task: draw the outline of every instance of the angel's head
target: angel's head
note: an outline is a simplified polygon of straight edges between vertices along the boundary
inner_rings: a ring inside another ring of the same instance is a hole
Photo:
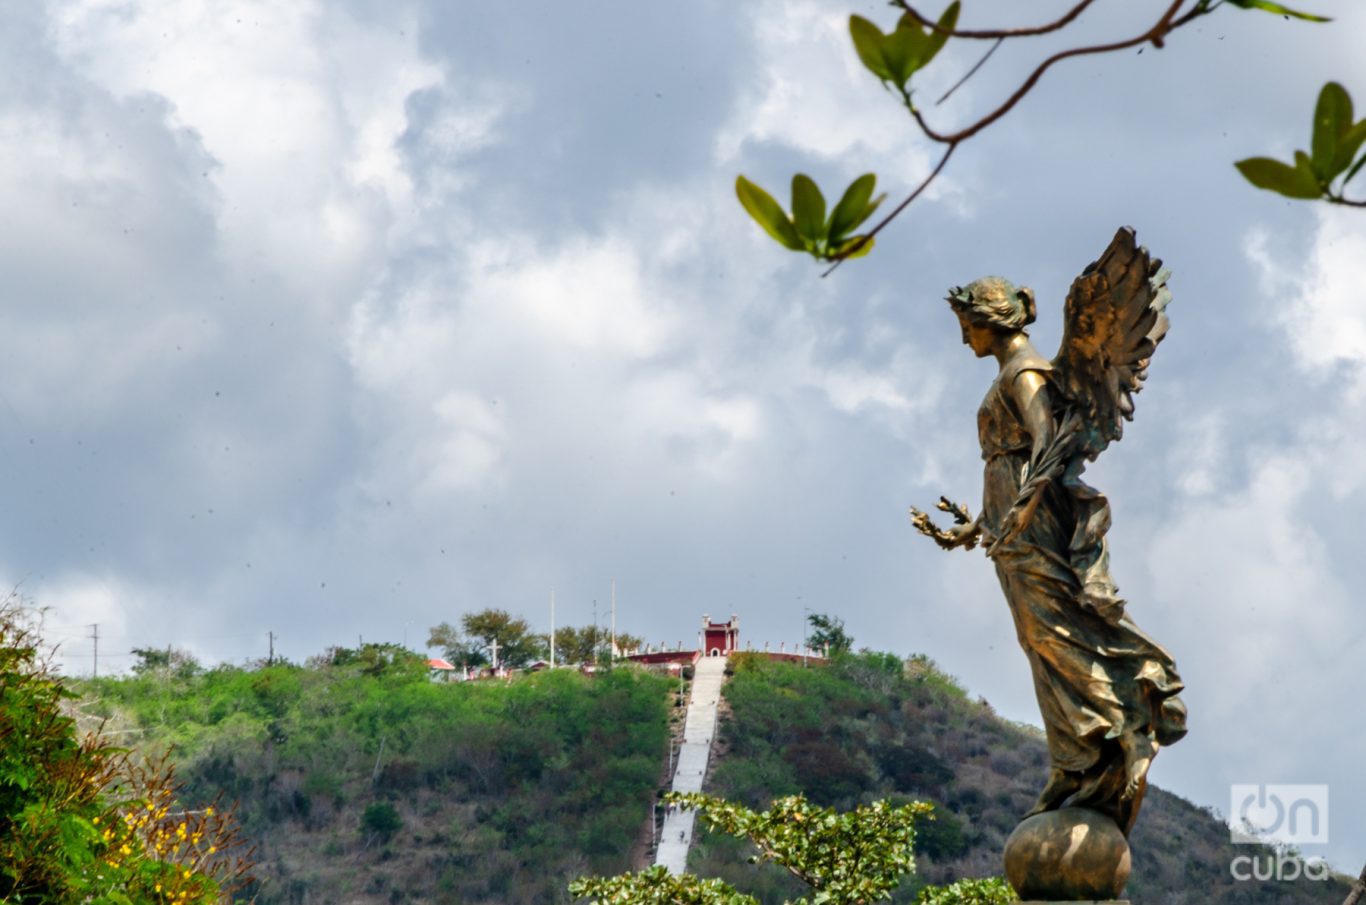
[[[972,347],[979,357],[989,354],[997,339],[997,334],[1024,332],[1024,328],[1036,319],[1036,306],[1033,291],[1026,287],[1016,287],[1004,278],[992,276],[973,281],[967,287],[951,287],[947,300],[958,316],[963,328],[964,343]]]

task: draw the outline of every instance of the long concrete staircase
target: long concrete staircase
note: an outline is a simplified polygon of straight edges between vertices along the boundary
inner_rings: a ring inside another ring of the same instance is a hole
[[[717,724],[717,710],[725,678],[726,656],[701,657],[696,661],[692,686],[685,722],[683,742],[679,750],[676,769],[671,787],[674,792],[700,792],[706,775],[710,751]],[[671,873],[680,874],[686,871],[686,863],[694,829],[695,811],[673,808],[666,814],[654,864],[665,866]]]

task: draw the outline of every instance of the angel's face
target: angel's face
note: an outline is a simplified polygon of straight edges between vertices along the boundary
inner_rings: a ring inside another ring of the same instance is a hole
[[[995,331],[988,327],[973,323],[960,314],[959,318],[962,331],[962,342],[971,348],[977,357],[986,357],[992,354],[995,340]]]

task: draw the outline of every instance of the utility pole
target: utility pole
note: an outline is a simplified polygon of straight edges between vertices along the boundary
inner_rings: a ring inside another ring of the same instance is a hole
[[[802,641],[803,647],[803,668],[807,666],[808,645],[806,639],[810,621],[810,611],[809,607],[804,607],[803,612],[804,616],[803,623]]]
[[[553,587],[550,592],[550,626],[549,649],[549,663],[552,670],[555,668],[555,592]]]
[[[611,661],[614,666],[617,651],[616,636],[616,626],[615,581],[613,577],[611,584]]]
[[[98,623],[94,623],[92,626],[93,653],[92,658],[92,678],[98,678]]]
[[[274,640],[273,631],[268,631],[269,646],[268,661],[268,666],[273,666],[274,646]]]
[[[596,667],[598,663],[598,641],[597,602],[595,598],[593,601],[593,634],[592,638],[593,660],[593,665]]]

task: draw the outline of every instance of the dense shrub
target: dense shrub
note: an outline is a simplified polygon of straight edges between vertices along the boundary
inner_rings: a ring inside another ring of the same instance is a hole
[[[317,658],[307,669],[282,663],[253,669],[224,666],[187,676],[161,673],[86,681],[81,687],[105,712],[143,728],[150,743],[173,743],[190,796],[207,798],[220,788],[239,800],[242,819],[271,869],[271,881],[250,891],[261,905],[290,901],[293,880],[307,873],[311,899],[336,900],[383,877],[385,896],[465,903],[555,901],[574,869],[621,870],[647,823],[662,776],[670,698],[677,682],[623,667],[589,677],[567,670],[530,674],[509,682],[433,683],[399,650],[383,645]],[[437,857],[441,859],[414,873],[404,859]]]
[[[0,901],[11,903],[120,903],[169,901],[209,903],[228,898],[249,865],[231,856],[238,844],[233,818],[210,806],[194,814],[178,810],[173,772],[165,760],[139,764],[98,734],[82,734],[62,703],[72,696],[61,679],[48,670],[26,609],[13,597],[0,602]]]

